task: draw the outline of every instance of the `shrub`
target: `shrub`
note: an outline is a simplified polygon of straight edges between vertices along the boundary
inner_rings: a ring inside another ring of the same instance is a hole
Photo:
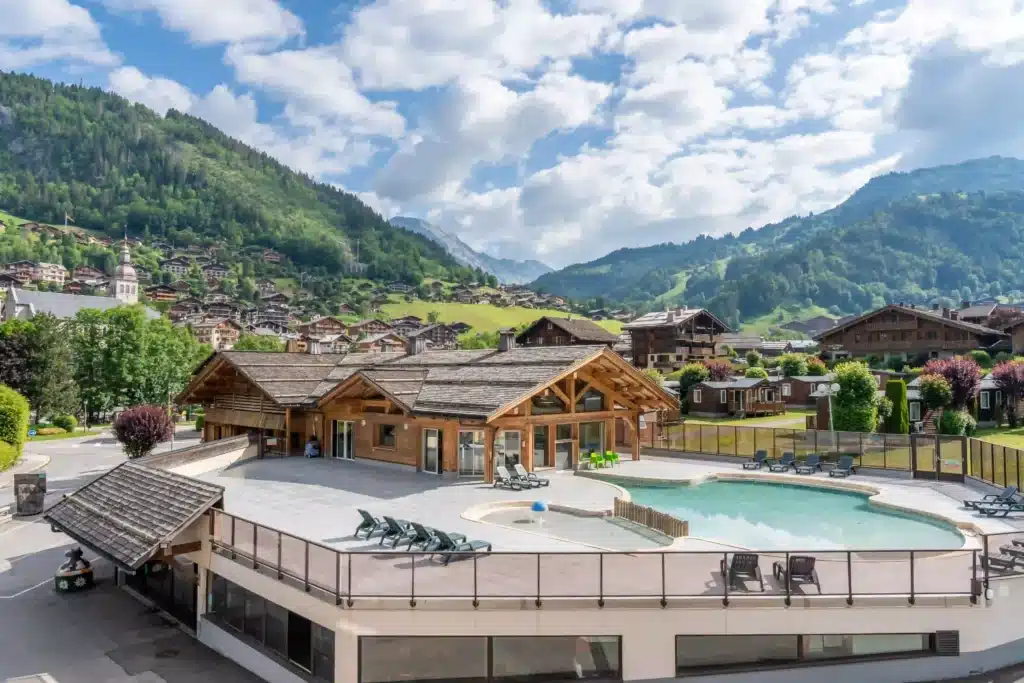
[[[969,436],[973,435],[976,429],[977,424],[974,418],[970,414],[965,411],[957,410],[945,410],[942,415],[938,425],[938,430],[940,434],[952,435]]]
[[[705,365],[698,363],[689,363],[675,373],[679,382],[680,396],[686,396],[690,388],[696,384],[707,380],[711,374]]]
[[[897,356],[892,356],[886,364],[888,368],[896,372],[902,372],[907,365],[907,361],[902,358]]]
[[[16,454],[20,454],[21,447],[27,437],[30,410],[28,402],[21,394],[4,385],[0,385],[0,440],[14,447]]]
[[[723,344],[721,347],[721,353],[729,358],[733,358],[737,357],[737,353],[731,346],[727,344]]]
[[[757,350],[751,350],[745,353],[745,358],[748,365],[752,367],[756,366],[760,366],[762,362],[762,356]]]
[[[952,402],[953,394],[948,381],[943,377],[939,375],[929,374],[922,374],[920,377],[920,387],[922,398],[927,408],[933,410],[947,406]]]
[[[663,385],[665,380],[664,376],[658,369],[654,368],[648,368],[643,370],[643,374],[647,375],[651,379],[660,385]]]
[[[78,424],[77,419],[72,415],[59,415],[53,418],[53,424],[57,427],[59,427],[66,432],[74,432]]]
[[[768,373],[763,367],[748,367],[745,372],[745,377],[749,378],[768,379]]]
[[[1006,409],[1005,413],[1011,428],[1017,427],[1019,417],[1017,413],[1018,402],[1024,394],[1024,362],[1016,360],[999,363],[992,372],[992,378],[1003,393]],[[1000,420],[997,424],[1002,424]]]
[[[884,427],[889,419],[890,419],[894,409],[893,401],[887,396],[877,397],[876,405],[877,417],[877,422],[876,429]]]
[[[885,395],[890,402],[892,407],[885,424],[885,431],[894,434],[909,434],[909,407],[907,399],[907,389],[904,381],[898,379],[887,381]]]
[[[976,362],[978,366],[984,369],[992,368],[993,360],[989,353],[983,350],[978,349],[969,352],[967,355]]]
[[[782,355],[779,359],[779,367],[784,377],[804,376],[808,374],[808,361],[806,356],[802,354],[791,353]]]
[[[708,371],[710,380],[715,381],[725,381],[733,376],[733,370],[732,366],[729,362],[722,360],[709,360],[702,363]]]
[[[171,437],[173,426],[165,408],[153,405],[140,405],[121,412],[113,424],[113,431],[128,457],[133,459],[144,456],[153,450],[157,444],[167,440]]]
[[[775,358],[768,358],[766,359],[762,359],[761,366],[767,369],[771,369],[779,367],[779,359]]]
[[[36,436],[46,436],[62,434],[67,433],[67,430],[61,427],[53,426],[48,427],[36,428]]]
[[[924,370],[926,374],[937,374],[945,378],[948,383],[952,393],[952,405],[958,409],[965,409],[977,395],[980,387],[981,369],[976,361],[972,358],[960,356],[951,358],[930,360],[925,366]]]
[[[807,375],[812,376],[822,376],[826,375],[828,371],[826,363],[819,358],[815,357],[811,357],[807,359]]]
[[[195,431],[203,431],[205,424],[205,415],[197,415],[195,422]]]
[[[996,364],[1008,361],[1014,357],[1010,353],[1006,352],[1001,352],[995,355],[993,360]]]
[[[835,365],[836,382],[840,387],[839,392],[832,398],[833,420],[834,429],[841,431],[862,432],[870,432],[875,429],[877,421],[877,382],[867,366],[857,362],[845,362]]]

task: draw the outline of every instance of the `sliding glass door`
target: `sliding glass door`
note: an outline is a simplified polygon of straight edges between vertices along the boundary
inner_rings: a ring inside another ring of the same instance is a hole
[[[332,424],[333,429],[332,448],[331,456],[340,459],[354,459],[354,422],[333,420]]]

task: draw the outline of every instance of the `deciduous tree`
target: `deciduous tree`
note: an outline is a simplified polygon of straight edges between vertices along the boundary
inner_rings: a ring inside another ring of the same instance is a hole
[[[113,430],[117,439],[130,459],[145,456],[153,450],[157,444],[170,439],[173,431],[173,425],[166,408],[156,405],[139,405],[121,412],[113,424]]]
[[[710,381],[725,381],[732,377],[734,373],[732,366],[729,362],[722,360],[710,360],[702,362],[708,371]]]
[[[952,406],[960,410],[965,409],[977,395],[980,386],[981,376],[981,368],[973,358],[958,356],[947,359],[931,359],[924,367],[924,374],[936,374],[944,377],[949,384],[952,394]]]
[[[1024,397],[1024,361],[1018,360],[1011,360],[996,365],[992,372],[992,378],[1003,393],[1006,409],[1007,420],[1010,427],[1017,427],[1019,418],[1017,410],[1019,401]]]

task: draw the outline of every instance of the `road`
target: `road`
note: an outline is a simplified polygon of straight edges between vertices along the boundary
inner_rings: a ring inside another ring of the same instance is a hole
[[[99,584],[95,590],[77,595],[57,595],[52,589],[52,575],[64,559],[64,553],[76,544],[62,534],[53,532],[40,518],[29,518],[0,523],[0,623],[4,624],[0,641],[0,681],[29,676],[28,681],[67,683],[185,683],[193,681],[214,681],[229,683],[253,683],[260,680],[198,643],[177,626],[112,585],[112,568],[102,560],[94,563]],[[126,460],[118,444],[108,433],[103,435],[29,444],[25,452],[51,458],[45,469],[48,487],[47,505]],[[175,447],[196,444],[199,434],[189,430],[177,432]],[[13,500],[12,487],[0,488],[0,505]],[[160,445],[160,451],[170,449],[169,443]]]

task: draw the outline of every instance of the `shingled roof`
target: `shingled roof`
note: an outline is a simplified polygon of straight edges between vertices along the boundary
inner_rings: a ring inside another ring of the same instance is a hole
[[[820,341],[827,337],[884,312],[894,311],[928,319],[941,324],[970,332],[976,335],[995,337],[1008,337],[1005,332],[987,327],[983,325],[967,322],[962,320],[945,317],[941,311],[937,311],[894,304],[890,304],[880,308],[854,317],[841,319],[834,327],[814,335],[814,340]]]
[[[524,343],[538,326],[543,324],[548,323],[558,328],[572,337],[576,343],[587,344],[615,344],[618,340],[618,336],[589,320],[582,318],[543,316],[517,335],[517,342]]]
[[[135,571],[206,511],[222,500],[224,489],[213,484],[133,462],[126,462],[61,500],[46,511],[43,517],[52,525],[126,570]]]

